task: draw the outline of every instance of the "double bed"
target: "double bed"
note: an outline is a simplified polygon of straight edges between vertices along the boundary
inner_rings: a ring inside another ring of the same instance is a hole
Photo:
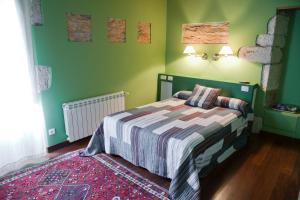
[[[106,117],[100,126],[94,134],[87,148],[81,152],[81,156],[91,156],[101,152],[109,154],[118,155],[137,166],[142,167],[157,175],[171,179],[171,184],[169,190],[169,195],[171,199],[199,199],[200,193],[200,178],[207,174],[213,168],[224,160],[237,150],[246,145],[248,132],[247,129],[249,119],[245,114],[238,110],[216,106],[210,109],[205,109],[198,107],[193,107],[185,104],[185,100],[174,97],[167,99],[113,114]]]

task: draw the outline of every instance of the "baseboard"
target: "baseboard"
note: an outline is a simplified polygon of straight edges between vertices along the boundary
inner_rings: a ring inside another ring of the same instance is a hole
[[[91,136],[87,136],[89,137],[86,137],[77,141],[70,143],[69,141],[65,141],[61,143],[48,147],[47,148],[47,152],[50,153],[51,153],[59,149],[72,145],[78,143],[89,141],[91,138]]]
[[[51,146],[47,147],[47,152],[50,153],[51,153],[57,150],[65,147],[71,144],[69,141],[64,141],[64,142],[56,144],[56,145]]]

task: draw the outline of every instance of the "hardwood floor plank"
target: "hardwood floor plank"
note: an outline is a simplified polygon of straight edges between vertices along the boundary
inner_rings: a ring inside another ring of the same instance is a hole
[[[291,200],[295,199],[296,200],[298,195],[298,192],[294,189],[292,188],[297,188],[297,184],[294,179],[285,174],[280,174],[280,175],[278,178],[274,188],[273,189],[270,199],[275,200]]]

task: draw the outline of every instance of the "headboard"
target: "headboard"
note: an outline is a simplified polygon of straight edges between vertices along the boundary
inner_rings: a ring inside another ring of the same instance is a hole
[[[257,84],[248,84],[234,83],[226,82],[211,80],[201,79],[197,78],[180,76],[164,74],[158,74],[158,81],[157,100],[161,100],[172,96],[176,92],[182,90],[188,90],[192,91],[196,83],[205,86],[217,88],[221,88],[222,90],[221,95],[231,97],[242,99],[250,104],[253,109],[254,105],[255,97],[256,94]]]

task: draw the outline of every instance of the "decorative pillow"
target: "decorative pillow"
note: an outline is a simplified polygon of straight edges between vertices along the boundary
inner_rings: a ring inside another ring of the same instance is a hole
[[[185,103],[187,105],[193,106],[196,107],[200,107],[205,109],[209,109],[213,107],[219,95],[221,90],[216,88],[205,87],[200,85],[196,84],[194,88],[191,96],[189,97]]]
[[[186,100],[192,95],[192,91],[188,91],[184,90],[183,91],[179,91],[174,94],[173,97],[175,97],[181,99]]]
[[[221,96],[218,96],[217,101],[215,103],[216,106],[238,110],[245,116],[247,114],[249,107],[248,108],[248,103],[242,100],[237,98],[233,98]]]

